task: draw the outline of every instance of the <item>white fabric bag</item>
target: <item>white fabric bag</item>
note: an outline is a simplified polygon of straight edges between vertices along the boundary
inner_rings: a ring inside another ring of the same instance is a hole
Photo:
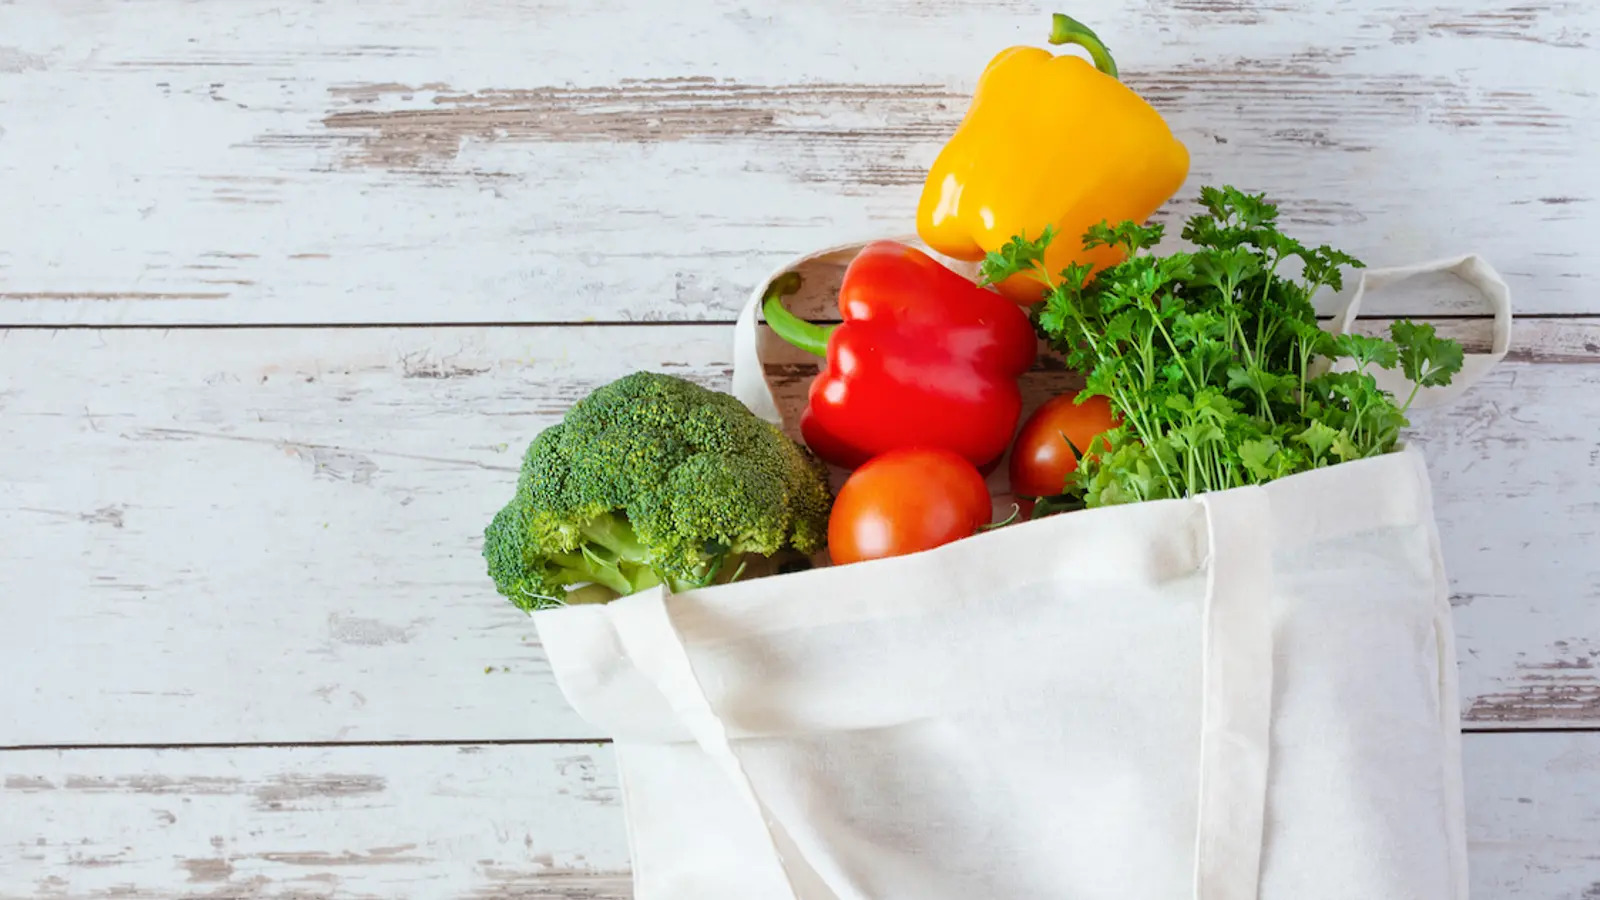
[[[608,604],[541,611],[534,618],[560,686],[578,713],[615,741],[639,900],[1462,900],[1467,894],[1454,642],[1445,580],[1421,454],[1409,450],[1206,496],[1068,513],[992,531],[925,553],[742,582],[673,595],[657,589]],[[1399,270],[1367,270],[1336,326],[1348,328],[1365,293],[1419,272],[1452,271],[1483,294],[1496,313],[1493,352],[1472,357],[1451,391],[1418,398],[1419,405],[1454,396],[1506,354],[1510,330],[1509,291],[1483,260],[1471,256]],[[758,360],[755,318],[763,281],[737,326],[735,392],[760,415],[780,420]],[[847,245],[790,263],[824,291],[860,245]]]

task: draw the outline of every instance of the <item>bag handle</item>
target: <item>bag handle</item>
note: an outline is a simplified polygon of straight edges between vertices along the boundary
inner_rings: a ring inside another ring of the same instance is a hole
[[[760,353],[760,336],[757,318],[768,287],[780,276],[798,265],[801,260],[794,260],[775,270],[759,282],[738,315],[734,328],[734,345],[731,393],[757,416],[781,427],[783,423],[776,400],[766,379]]]
[[[1457,276],[1471,287],[1483,298],[1493,315],[1493,335],[1490,353],[1466,353],[1462,367],[1448,385],[1421,388],[1412,402],[1413,409],[1443,406],[1452,402],[1485,377],[1491,369],[1503,359],[1509,350],[1513,319],[1509,287],[1492,267],[1476,253],[1457,257],[1438,259],[1409,266],[1361,270],[1356,289],[1332,322],[1332,332],[1337,335],[1349,333],[1355,322],[1367,293],[1380,290],[1422,274],[1446,272]],[[1412,385],[1399,370],[1383,370],[1374,367],[1368,370],[1374,377],[1379,387],[1402,399],[1410,393]]]
[[[689,659],[680,633],[672,622],[666,603],[670,595],[663,587],[618,599],[603,607],[617,633],[624,653],[670,704],[679,720],[694,737],[697,744],[716,762],[751,809],[779,867],[793,900],[839,900],[836,894],[812,868],[781,823],[759,797],[745,769],[732,749],[726,725],[711,705]]]
[[[1483,378],[1509,351],[1513,317],[1509,287],[1494,269],[1479,255],[1469,254],[1406,266],[1361,270],[1355,291],[1331,322],[1334,335],[1350,333],[1368,292],[1378,291],[1421,274],[1447,272],[1456,275],[1479,293],[1494,316],[1491,352],[1466,354],[1461,370],[1448,385],[1420,389],[1412,405],[1419,409],[1449,404]],[[776,278],[820,259],[837,256],[844,263],[872,239],[863,239],[835,245],[790,259],[758,282],[735,321],[732,394],[758,416],[775,424],[783,425],[778,405],[767,381],[761,359],[759,317],[766,291]],[[1410,393],[1411,385],[1399,371],[1373,369],[1378,386],[1401,398]],[[896,235],[883,238],[911,244],[940,259],[945,264],[968,275],[974,264],[953,261],[933,253],[914,236]]]
[[[1256,900],[1258,894],[1269,768],[1273,683],[1272,564],[1270,554],[1271,513],[1267,492],[1256,485],[1198,496],[1205,513],[1208,547],[1207,576],[1203,607],[1201,724],[1193,900]]]

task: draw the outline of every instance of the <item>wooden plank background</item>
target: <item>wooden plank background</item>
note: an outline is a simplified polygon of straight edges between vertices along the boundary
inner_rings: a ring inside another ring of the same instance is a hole
[[[526,442],[583,393],[634,368],[660,368],[726,389],[731,345],[726,326],[535,327],[512,328],[12,331],[0,346],[13,376],[0,420],[0,470],[25,473],[0,490],[0,531],[15,562],[10,594],[53,600],[15,604],[0,681],[15,687],[13,745],[597,737],[561,699],[527,618],[491,593],[480,552],[482,527],[507,498]],[[1476,727],[1600,727],[1599,642],[1590,613],[1600,562],[1587,550],[1600,540],[1600,469],[1592,421],[1570,415],[1600,388],[1600,321],[1554,320],[1523,325],[1515,358],[1455,407],[1414,417],[1433,475],[1463,647],[1463,713]],[[773,379],[789,409],[798,408],[810,367],[772,347]],[[1067,375],[1041,371],[1028,378],[1030,403],[1070,383]],[[29,463],[47,457],[74,478]]]
[[[729,323],[756,280],[788,256],[847,238],[907,232],[924,168],[959,118],[981,65],[1008,43],[1041,43],[1050,8],[1008,0],[766,3],[694,0],[663,11],[642,0],[471,0],[445,5],[415,2],[0,0],[0,897],[511,897],[626,898],[628,858],[610,752],[560,698],[529,621],[493,594],[479,558],[480,530],[508,493],[525,443],[590,388],[635,368],[660,368],[725,388],[731,364]],[[1280,198],[1293,231],[1383,265],[1475,250],[1508,277],[1519,315],[1511,359],[1456,407],[1415,417],[1433,476],[1460,637],[1474,897],[1600,897],[1600,425],[1600,304],[1594,206],[1600,199],[1600,6],[1580,1],[1403,3],[1398,0],[1116,0],[1082,11],[1116,52],[1128,82],[1159,106],[1196,158],[1188,187],[1230,182]],[[1394,294],[1373,314],[1426,314],[1469,343],[1487,333],[1465,293],[1439,281]],[[771,346],[769,372],[792,411],[812,370],[809,361]],[[1027,379],[1031,402],[1073,383],[1069,374],[1043,367]],[[826,312],[826,279],[798,308]]]
[[[662,11],[642,1],[604,3],[468,0],[445,7],[416,0],[230,0],[226,3],[24,0],[0,6],[0,173],[9,212],[0,226],[0,321],[38,324],[571,322],[726,319],[758,274],[790,255],[854,236],[907,231],[925,167],[959,118],[981,67],[999,47],[1044,40],[1050,7],[1008,0],[765,3],[696,0]],[[1582,0],[1416,3],[1380,0],[1118,0],[1083,10],[1115,52],[1127,82],[1158,104],[1195,157],[1186,199],[1203,184],[1231,182],[1281,198],[1294,225],[1378,265],[1475,250],[1502,265],[1525,312],[1592,313],[1581,285],[1599,275],[1588,223],[1600,194],[1600,103],[1593,74],[1600,8]]]
[[[0,756],[8,826],[0,850],[0,896],[136,900],[335,897],[386,900],[393,897],[530,898],[625,900],[630,896],[616,775],[610,755],[596,746],[468,746],[453,746],[269,748],[30,751]],[[1469,782],[1468,807],[1473,897],[1581,898],[1600,890],[1593,858],[1600,843],[1600,820],[1590,799],[1600,790],[1600,735],[1472,734],[1464,743],[1465,763],[1472,772],[1496,774]]]

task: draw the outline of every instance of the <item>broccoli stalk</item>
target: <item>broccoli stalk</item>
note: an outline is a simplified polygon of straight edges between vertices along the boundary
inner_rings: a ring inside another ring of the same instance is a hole
[[[580,581],[586,572],[589,580],[608,588],[622,596],[661,583],[648,566],[649,552],[639,541],[630,525],[616,514],[608,513],[597,516],[578,528],[585,541],[576,552],[556,555],[563,563],[568,576]]]
[[[824,466],[804,448],[729,396],[675,377],[641,372],[600,387],[572,407],[560,423],[539,434],[528,448],[515,495],[486,528],[484,554],[497,590],[526,611],[573,602],[572,589],[585,585],[585,600],[598,588],[620,597],[662,584],[676,591],[734,580],[747,571],[772,572],[784,554],[811,554],[824,546],[831,495]]]

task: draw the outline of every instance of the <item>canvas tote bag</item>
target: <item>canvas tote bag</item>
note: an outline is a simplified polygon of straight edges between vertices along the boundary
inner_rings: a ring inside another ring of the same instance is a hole
[[[538,611],[534,619],[561,690],[584,718],[614,742],[639,900],[1459,900],[1467,895],[1455,653],[1448,595],[1421,454],[1413,449],[1201,497],[1074,512],[994,530],[928,552],[672,594],[658,589],[600,605]],[[1451,272],[1479,293],[1496,314],[1492,352],[1471,356],[1453,388],[1418,399],[1423,405],[1453,398],[1506,354],[1511,320],[1507,287],[1479,257],[1467,256],[1404,269],[1366,270],[1334,328],[1349,328],[1365,295],[1420,273]],[[755,314],[764,281],[738,321],[734,381],[737,396],[766,419],[781,420],[760,365]],[[813,290],[831,291],[858,243],[792,261]]]

